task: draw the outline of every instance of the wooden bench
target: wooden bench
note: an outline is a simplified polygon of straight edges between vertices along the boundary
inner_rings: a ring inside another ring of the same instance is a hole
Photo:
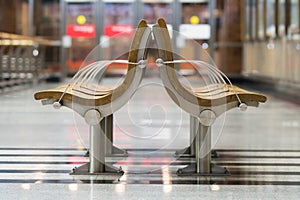
[[[259,102],[266,102],[266,97],[262,95],[250,92],[229,84],[221,83],[211,84],[201,88],[191,88],[180,82],[175,67],[175,63],[182,61],[174,60],[172,50],[171,42],[165,21],[163,19],[159,19],[157,24],[151,29],[144,20],[140,22],[134,36],[129,54],[128,63],[128,71],[122,84],[115,88],[106,88],[89,82],[87,77],[91,75],[90,69],[94,70],[101,61],[93,63],[79,71],[74,77],[72,82],[54,89],[42,91],[35,94],[35,100],[41,100],[45,104],[52,104],[56,108],[63,106],[70,108],[81,115],[90,126],[90,162],[87,164],[75,170],[72,174],[107,174],[113,172],[118,172],[122,174],[122,170],[120,170],[105,166],[105,156],[113,152],[114,147],[111,145],[113,141],[112,134],[112,116],[114,112],[125,104],[134,93],[142,80],[145,68],[148,43],[152,32],[157,43],[159,58],[156,63],[160,68],[160,75],[167,92],[176,104],[191,115],[191,138],[194,139],[189,149],[191,154],[195,154],[196,163],[191,165],[186,168],[178,170],[178,174],[225,174],[226,170],[213,165],[211,163],[210,129],[215,119],[223,113],[235,107],[240,107],[243,111],[249,106],[258,106]],[[208,153],[203,156],[199,149],[204,146]],[[216,68],[211,68],[211,72],[221,74]],[[94,72],[102,73],[101,67]],[[196,63],[202,61],[192,61]]]
[[[211,84],[201,88],[191,88],[180,82],[177,72],[175,68],[175,63],[180,63],[180,61],[174,61],[171,41],[165,21],[163,19],[159,19],[157,23],[153,28],[154,37],[157,43],[159,59],[157,60],[157,64],[160,68],[160,75],[167,93],[177,105],[191,115],[191,139],[195,138],[190,147],[190,151],[195,155],[196,162],[183,169],[178,169],[178,174],[196,174],[200,175],[207,174],[224,174],[228,173],[226,169],[215,166],[211,164],[211,142],[210,129],[217,117],[228,110],[238,107],[242,110],[246,110],[247,106],[258,106],[258,104],[264,102],[268,99],[263,95],[251,92],[232,85],[223,82],[219,83]],[[224,76],[224,74],[215,68],[211,68],[209,72],[217,73],[217,76]],[[189,62],[194,62],[195,65],[202,61],[186,61]],[[205,154],[201,154],[200,150],[201,146]]]
[[[106,155],[112,153],[113,149],[118,149],[111,145],[113,141],[112,135],[112,117],[113,113],[127,103],[130,98],[138,87],[143,77],[146,65],[145,61],[147,52],[146,51],[146,47],[150,37],[151,30],[147,25],[146,21],[141,20],[134,35],[129,53],[128,62],[128,69],[124,81],[120,85],[115,88],[107,88],[96,84],[92,82],[91,78],[96,77],[96,73],[101,73],[105,69],[101,69],[102,61],[91,64],[79,70],[70,83],[56,88],[42,91],[35,93],[34,98],[37,100],[42,100],[42,104],[52,104],[56,108],[60,108],[61,106],[65,106],[80,114],[90,126],[90,150],[89,152],[90,162],[83,166],[74,170],[72,174],[107,174],[113,172],[118,172],[122,174],[122,170],[115,169],[111,167],[105,166],[104,160]],[[114,61],[118,62],[122,61]]]

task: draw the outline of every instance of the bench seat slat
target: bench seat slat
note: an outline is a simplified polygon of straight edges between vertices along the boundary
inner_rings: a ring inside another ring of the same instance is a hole
[[[61,95],[65,92],[62,99],[64,101],[70,101],[79,102],[80,104],[89,105],[101,105],[104,103],[103,98],[108,96],[112,94],[112,90],[110,90],[107,88],[101,91],[100,88],[96,85],[89,84],[89,86],[81,87],[76,86],[77,87],[73,88],[74,86],[70,85],[67,89],[67,85],[63,85],[56,88],[42,91],[35,93],[35,95],[34,96],[36,100],[49,99],[56,99],[56,100],[60,99]],[[93,89],[97,89],[98,90],[93,90]]]

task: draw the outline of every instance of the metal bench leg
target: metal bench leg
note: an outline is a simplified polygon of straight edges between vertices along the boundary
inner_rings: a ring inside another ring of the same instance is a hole
[[[195,139],[197,132],[197,127],[198,119],[195,117],[191,115],[190,118],[190,145],[191,143],[190,148],[190,155],[195,155]]]
[[[107,148],[108,140],[106,136],[104,131],[106,130],[107,121],[104,117],[99,123],[100,124],[90,124],[90,140],[89,163],[87,163],[77,168],[74,168],[70,174],[73,175],[112,175],[113,177],[117,175],[118,176],[123,175],[123,173],[122,169],[117,169],[111,166],[109,166],[105,165],[105,157]]]
[[[189,147],[190,151],[190,155],[193,156],[195,155],[195,142],[199,140],[194,140],[196,136],[197,132],[197,126],[199,122],[198,118],[191,115],[190,118],[190,142],[191,146]],[[210,151],[211,157],[216,158],[217,156],[217,152],[210,147],[208,148],[212,150]],[[199,127],[200,129],[202,125],[202,124],[200,122]],[[209,132],[209,137],[211,137],[210,132],[210,130],[208,130]],[[208,139],[211,140],[211,138]],[[201,143],[200,145],[202,145]]]
[[[105,133],[107,138],[105,146],[106,148],[106,155],[108,156],[116,154],[120,154],[124,156],[127,152],[118,148],[114,146],[113,145],[113,114],[106,117],[105,118],[105,128],[102,130],[105,130]]]
[[[104,166],[105,158],[105,149],[102,147],[105,147],[104,140],[105,142],[105,136],[104,134],[100,134],[103,129],[104,127],[105,129],[105,119],[103,119],[100,123],[100,125],[90,125],[90,152],[89,156],[90,160],[89,172],[92,173],[103,173],[105,170],[105,164]]]
[[[225,168],[217,166],[213,164],[211,164],[211,127],[202,125],[197,118],[194,118],[198,120],[196,125],[196,121],[191,120],[191,122],[195,124],[192,126],[197,126],[192,130],[195,130],[196,134],[196,135],[193,142],[192,143],[191,148],[193,148],[195,153],[195,163],[193,163],[184,168],[178,170],[177,173],[179,175],[193,175],[191,176],[198,175],[207,175],[211,176],[218,175],[225,175],[230,173],[225,169]]]
[[[187,148],[181,149],[176,151],[175,154],[179,156],[180,158],[187,157],[194,157],[195,155],[195,140],[196,130],[196,126],[199,120],[195,117],[191,115],[190,116],[190,146]]]
[[[208,174],[212,172],[210,171],[211,155],[210,151],[211,147],[211,128],[206,126],[204,126],[199,123],[198,131],[197,131],[195,139],[195,151],[196,169],[196,173],[204,174]]]
[[[106,151],[106,155],[111,155],[113,152],[113,115],[112,115],[105,117],[105,127],[102,129],[106,131],[105,132],[107,139],[105,145]]]

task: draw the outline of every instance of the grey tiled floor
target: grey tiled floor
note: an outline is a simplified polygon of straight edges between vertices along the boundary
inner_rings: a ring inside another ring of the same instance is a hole
[[[59,184],[1,184],[0,187],[3,199],[73,199],[135,199],[133,200],[142,199],[178,199],[182,200],[189,199],[213,199],[211,200],[220,199],[224,200],[235,199],[245,199],[249,200],[256,199],[271,199],[275,200],[286,199],[299,199],[299,186],[237,186],[193,185],[126,185],[118,184],[98,185],[100,184],[90,185],[85,184],[83,185],[71,184],[65,185]]]
[[[33,93],[44,88],[51,88],[56,85],[41,84],[41,85],[23,89],[17,92],[11,92],[0,95],[0,199],[137,199],[272,199],[298,199],[300,192],[300,106],[268,95],[268,102],[257,108],[249,108],[245,113],[236,109],[229,111],[226,116],[217,122],[213,134],[213,148],[219,150],[220,157],[213,161],[229,168],[234,173],[228,180],[228,186],[224,182],[211,184],[196,184],[195,180],[174,181],[171,177],[159,177],[161,184],[155,184],[156,177],[150,175],[144,176],[134,175],[121,178],[121,181],[107,184],[97,184],[92,181],[86,184],[73,179],[68,173],[70,169],[88,160],[83,156],[85,152],[84,148],[88,146],[88,129],[81,117],[66,108],[56,110],[49,106],[43,106],[38,102],[33,100]],[[127,149],[134,148],[181,149],[189,144],[189,116],[176,107],[164,93],[157,79],[146,79],[143,89],[139,90],[129,104],[115,114],[115,143],[118,147]],[[107,81],[114,82],[114,78]],[[276,186],[268,184],[280,184]],[[235,181],[247,180],[243,182]]]

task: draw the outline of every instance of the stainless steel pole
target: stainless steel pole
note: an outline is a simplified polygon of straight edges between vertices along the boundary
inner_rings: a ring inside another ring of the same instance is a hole
[[[195,139],[197,138],[195,138],[197,131],[197,127],[196,127],[198,124],[199,120],[195,117],[191,115],[190,116],[190,155],[195,155]]]
[[[113,114],[106,117],[105,118],[105,133],[107,138],[105,143],[106,155],[112,155],[113,151],[113,115]]]
[[[90,161],[89,172],[92,173],[103,173],[105,170],[105,149],[104,151],[105,143],[105,136],[103,130],[103,125],[105,128],[105,121],[104,119],[99,123],[101,124],[94,125],[90,125]]]
[[[195,147],[196,169],[196,173],[205,174],[210,174],[211,172],[211,127],[202,125],[199,121],[199,126],[197,132],[197,134],[195,140]]]

